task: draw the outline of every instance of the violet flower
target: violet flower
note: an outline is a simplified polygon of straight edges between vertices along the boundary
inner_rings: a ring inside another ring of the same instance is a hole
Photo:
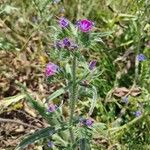
[[[64,47],[70,47],[71,43],[71,42],[68,38],[64,38],[63,41]]]
[[[52,148],[53,146],[53,142],[52,141],[48,141],[47,145],[48,145],[49,148]]]
[[[81,125],[87,126],[88,127],[92,127],[92,126],[94,122],[92,119],[85,119],[81,118],[80,121]]]
[[[95,60],[91,60],[93,61],[90,61],[89,65],[89,69],[92,70],[96,67],[96,65],[97,61]]]
[[[126,95],[123,99],[123,102],[126,104],[130,103],[129,102],[128,97]]]
[[[65,48],[72,51],[73,50],[77,49],[78,47],[78,45],[76,44],[68,38],[64,38],[64,39],[57,41],[56,44],[55,44],[57,49]]]
[[[94,25],[92,21],[85,19],[78,21],[77,25],[79,29],[83,32],[88,32],[92,29],[93,25]]]
[[[59,19],[59,23],[60,27],[65,28],[67,28],[69,24],[69,22],[66,18],[62,17]]]
[[[53,112],[57,109],[57,105],[54,104],[50,104],[48,108],[48,112]]]
[[[85,123],[87,125],[85,126],[91,127],[92,127],[92,126],[94,122],[92,119],[87,119]]]
[[[137,57],[138,61],[141,62],[147,59],[146,58],[143,54],[138,54]]]
[[[142,114],[143,113],[139,110],[133,113],[136,117],[140,117]]]
[[[56,72],[57,74],[57,72],[59,68],[58,66],[50,62],[50,64],[49,62],[46,66],[45,73],[46,77],[53,76]]]

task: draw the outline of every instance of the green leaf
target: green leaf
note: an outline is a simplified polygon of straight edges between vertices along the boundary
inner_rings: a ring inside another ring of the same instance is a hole
[[[31,103],[33,108],[36,110],[38,110],[39,114],[43,116],[44,116],[43,112],[45,112],[45,107],[41,105],[35,100],[27,93],[26,92],[27,97],[26,95],[27,100]]]
[[[108,134],[107,125],[104,123],[94,123],[92,130],[92,131],[94,138],[98,138],[102,137],[107,138]]]
[[[65,67],[66,72],[68,77],[71,77],[72,73],[71,72],[71,66],[67,63]]]
[[[77,33],[78,29],[73,25],[75,24],[70,23],[70,27],[72,35],[74,38],[78,38],[78,31]]]
[[[24,92],[26,96],[26,100],[27,98],[28,102],[30,102],[33,108],[38,111],[38,112],[43,118],[47,120],[50,125],[56,125],[58,122],[57,117],[53,116],[53,113],[47,113],[47,111],[45,107],[46,106],[44,106],[35,100],[34,99],[27,91],[25,86],[20,83],[16,83],[24,90]]]
[[[27,98],[30,103],[31,103],[33,108],[38,111],[41,116],[46,119],[49,124],[53,126],[59,123],[58,118],[56,115],[57,114],[52,113],[48,113],[45,107],[41,104],[40,104],[35,100],[28,94],[27,93]]]
[[[51,136],[57,132],[59,130],[55,130],[55,128],[53,127],[49,127],[45,128],[41,130],[37,131],[23,140],[17,147],[16,150],[19,150],[24,148],[30,144],[31,144],[41,139]]]
[[[11,105],[18,102],[19,101],[25,98],[26,96],[27,95],[20,93],[22,94],[17,94],[17,95],[4,98],[4,100],[0,101],[0,112],[4,110],[4,109],[9,107]]]
[[[93,95],[92,99],[91,100],[91,106],[89,111],[89,115],[91,115],[92,114],[96,104],[97,96],[97,89],[93,86],[89,89],[92,91]]]
[[[56,145],[60,145],[64,147],[67,147],[68,143],[66,138],[64,138],[65,134],[63,134],[65,132],[62,132],[63,135],[63,138],[58,134],[53,135],[53,140],[54,140]]]
[[[47,98],[49,101],[54,99],[59,96],[65,92],[65,88],[62,88],[58,90],[53,93]]]

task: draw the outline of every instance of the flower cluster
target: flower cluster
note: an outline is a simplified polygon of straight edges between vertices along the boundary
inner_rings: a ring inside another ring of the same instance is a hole
[[[55,44],[57,49],[63,49],[72,50],[70,51],[77,49],[78,47],[78,45],[76,44],[70,39],[66,37],[66,38],[63,39],[55,42],[57,43]],[[94,25],[92,21],[85,19],[81,20],[79,20],[77,24],[77,26],[80,31],[85,33],[90,31],[93,27],[93,25]],[[46,77],[52,76],[56,73],[58,72],[59,67],[51,62],[47,64],[46,67],[45,73]],[[62,17],[59,20],[59,26],[63,29],[64,29],[68,28],[69,24],[69,22],[66,18]],[[93,127],[92,126],[94,122],[92,119],[80,119],[80,121],[81,125],[89,127]],[[96,66],[97,61],[96,60],[92,60],[91,62],[90,60],[89,66],[89,70],[94,70]],[[49,112],[53,112],[57,109],[57,105],[51,104],[50,104],[47,111]],[[51,143],[49,142],[50,144],[48,145],[51,145]]]
[[[52,141],[48,141],[47,146],[50,148],[52,148],[54,144],[53,143]]]
[[[56,72],[57,74],[57,72],[59,68],[58,66],[50,62],[46,65],[45,73],[46,77],[53,76]]]
[[[133,113],[136,117],[140,117],[142,114],[143,113],[139,110],[137,110],[137,111]]]
[[[80,31],[85,32],[89,32],[92,28],[94,25],[94,23],[92,21],[85,19],[81,20],[80,19],[77,23],[77,27],[78,27]]]
[[[66,18],[62,17],[59,19],[59,24],[61,28],[67,28],[69,26],[69,22]]]
[[[140,63],[141,62],[145,60],[146,60],[146,58],[143,54],[139,54],[138,56],[137,54],[137,59]]]
[[[73,50],[77,49],[78,47],[78,45],[76,44],[68,38],[65,38],[56,42],[56,48],[59,49],[64,48],[72,51]]]
[[[84,118],[80,119],[80,124],[83,126],[92,127],[92,126],[94,122],[92,119],[82,119]]]
[[[50,104],[48,108],[48,112],[54,112],[57,108],[58,106],[54,104]]]
[[[83,19],[78,21],[77,20],[77,25],[78,29],[82,32],[86,32],[84,33],[91,31],[92,27],[93,29],[94,23],[93,22],[87,19]],[[67,28],[69,26],[69,22],[66,18],[62,17],[59,19],[59,24],[61,28]]]
[[[96,66],[97,61],[95,60],[91,60],[93,61],[90,61],[89,65],[89,69],[92,70],[94,70]]]

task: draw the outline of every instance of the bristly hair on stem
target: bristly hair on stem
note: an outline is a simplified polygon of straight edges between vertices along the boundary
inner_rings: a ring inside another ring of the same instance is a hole
[[[77,87],[76,80],[76,62],[77,60],[75,55],[73,55],[72,64],[72,85],[70,89],[70,116],[69,123],[71,127],[70,130],[70,135],[72,144],[73,144],[75,139],[74,138],[74,134],[72,128],[72,126],[74,114],[76,101],[76,85]]]

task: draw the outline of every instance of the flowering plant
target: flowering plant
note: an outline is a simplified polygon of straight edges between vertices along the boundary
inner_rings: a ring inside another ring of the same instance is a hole
[[[89,32],[92,28],[94,24],[92,21],[85,19],[78,21],[78,25],[77,23],[79,30],[81,30],[83,32]]]
[[[91,118],[94,108],[96,104],[97,94],[96,88],[90,83],[87,83],[86,80],[92,80],[93,75],[96,70],[97,61],[95,59],[90,61],[88,64],[82,53],[83,48],[87,49],[91,47],[91,43],[95,43],[97,37],[96,34],[92,34],[93,25],[92,21],[85,19],[79,21],[77,26],[70,23],[65,17],[59,19],[58,31],[55,34],[53,39],[56,38],[54,41],[54,53],[58,56],[56,60],[59,60],[59,62],[50,62],[46,65],[45,72],[45,79],[51,79],[57,77],[57,75],[62,74],[63,79],[65,79],[64,86],[53,93],[47,98],[45,105],[42,105],[33,100],[33,99],[24,88],[28,100],[32,103],[33,107],[40,113],[49,124],[49,126],[36,132],[30,136],[26,138],[20,143],[16,149],[20,149],[24,148],[28,145],[38,140],[44,139],[48,138],[47,145],[49,147],[57,147],[68,150],[78,149],[79,147],[87,150],[90,149],[90,143],[92,136],[92,129],[94,125],[94,119]],[[91,105],[88,113],[84,115],[79,113],[76,112],[76,107],[78,103],[80,96],[79,94],[82,88],[87,91],[91,100]],[[62,116],[62,110],[64,102],[60,100],[60,104],[55,104],[53,100],[66,93],[70,94],[69,95],[69,115],[65,120]],[[77,73],[80,68],[82,68],[81,73]],[[88,38],[88,40],[84,40],[83,36]],[[65,59],[66,64],[61,63]],[[80,116],[82,115],[82,119]]]

